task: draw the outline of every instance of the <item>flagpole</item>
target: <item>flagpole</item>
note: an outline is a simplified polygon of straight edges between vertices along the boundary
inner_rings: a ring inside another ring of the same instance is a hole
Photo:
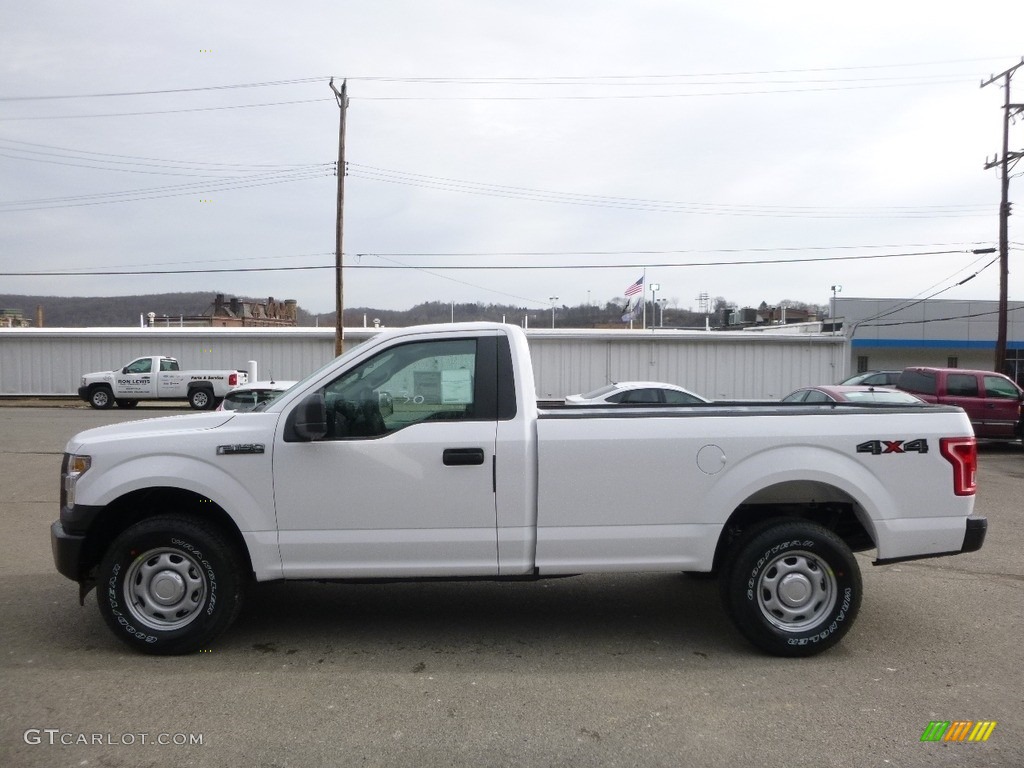
[[[642,289],[641,294],[643,305],[643,314],[642,329],[646,331],[646,293],[647,289],[646,272],[646,266],[643,272],[643,291]]]

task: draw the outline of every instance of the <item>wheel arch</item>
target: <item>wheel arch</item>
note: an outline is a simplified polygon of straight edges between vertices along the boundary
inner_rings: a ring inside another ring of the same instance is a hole
[[[820,446],[793,446],[768,450],[747,458],[725,472],[708,499],[709,509],[728,510],[714,555],[714,568],[720,565],[730,549],[750,527],[766,520],[788,518],[815,522],[834,532],[855,552],[879,546],[879,532],[873,521],[889,517],[896,506],[891,494],[871,472],[848,456],[838,451],[822,450]],[[800,469],[780,471],[780,467],[796,467]]]
[[[105,505],[96,517],[90,527],[83,551],[83,571],[93,572],[109,546],[120,533],[143,520],[170,514],[190,516],[214,526],[238,552],[245,565],[246,577],[250,577],[253,571],[253,564],[248,545],[236,522],[224,508],[209,498],[193,490],[171,486],[149,486],[127,492]]]

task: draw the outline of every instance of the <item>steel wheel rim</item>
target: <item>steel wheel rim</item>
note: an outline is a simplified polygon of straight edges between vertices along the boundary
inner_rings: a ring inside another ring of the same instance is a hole
[[[774,627],[787,632],[798,632],[816,626],[831,613],[837,601],[838,589],[835,574],[825,561],[814,554],[806,551],[792,551],[779,556],[766,565],[757,580],[757,592],[758,604],[763,616]]]
[[[179,629],[194,621],[205,603],[208,587],[206,574],[202,566],[191,554],[175,548],[158,548],[146,552],[135,558],[126,572],[124,586],[125,602],[134,620],[150,629],[165,631]]]
[[[103,406],[109,403],[109,398],[105,390],[99,390],[94,393],[92,397],[93,403],[99,406]]]
[[[203,408],[209,404],[209,399],[208,395],[204,392],[201,391],[193,395],[193,401],[198,407]]]

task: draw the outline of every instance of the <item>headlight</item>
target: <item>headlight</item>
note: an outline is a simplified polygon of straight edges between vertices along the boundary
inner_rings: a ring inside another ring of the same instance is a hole
[[[81,477],[91,466],[91,457],[87,455],[66,454],[65,469],[62,473],[61,496],[61,507],[73,507],[75,503],[75,491],[77,482]]]

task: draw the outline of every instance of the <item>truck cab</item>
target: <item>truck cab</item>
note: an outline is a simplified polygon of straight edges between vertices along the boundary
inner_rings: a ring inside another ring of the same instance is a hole
[[[951,368],[914,367],[903,370],[895,387],[916,395],[928,402],[957,406],[967,413],[977,437],[1008,440],[1021,439],[1024,428],[1024,391],[1008,377],[991,371]]]

